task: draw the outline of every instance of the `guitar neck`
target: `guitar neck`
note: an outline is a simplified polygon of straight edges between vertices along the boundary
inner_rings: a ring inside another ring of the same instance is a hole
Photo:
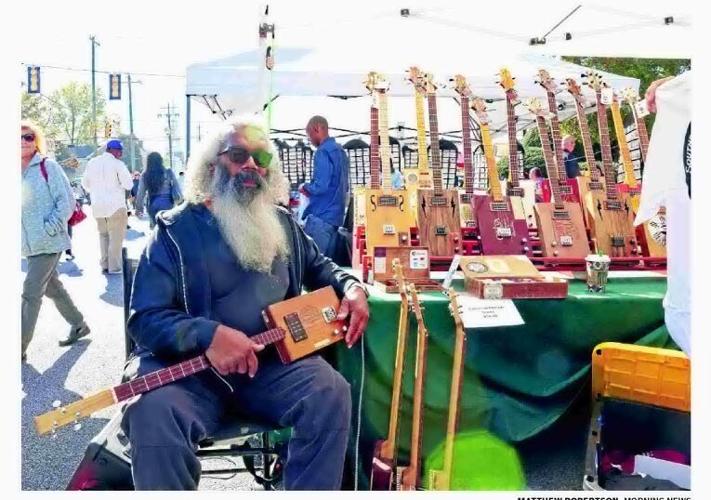
[[[623,122],[618,101],[614,100],[611,105],[611,110],[613,119],[613,123],[619,147],[620,155],[624,169],[625,175],[625,183],[629,186],[634,188],[638,185],[634,175],[634,170],[630,153],[629,146],[626,139]]]
[[[380,165],[379,144],[379,140],[378,136],[379,132],[379,122],[378,124],[379,114],[378,109],[374,104],[370,109],[370,140],[371,138],[370,152],[371,189],[378,189],[381,187],[380,176]]]
[[[207,369],[211,366],[205,355],[201,355],[163,369],[148,374],[117,386],[113,389],[117,402],[125,401],[135,396],[155,389]],[[259,344],[268,345],[283,339],[285,335],[283,330],[279,328],[271,329],[252,337],[251,340]]]
[[[557,106],[554,92],[547,90],[547,97],[549,110],[552,115],[550,121],[551,136],[553,141],[553,148],[555,155],[558,172],[559,181],[563,183],[567,181],[567,176],[564,161],[564,153],[562,147],[562,140],[557,110]]]
[[[470,195],[474,193],[473,180],[473,174],[472,155],[470,123],[469,104],[469,98],[466,96],[460,96],[461,102],[462,128],[463,160],[464,158],[464,184],[465,192]]]
[[[459,404],[461,396],[464,362],[464,353],[466,349],[466,336],[462,327],[457,324],[455,334],[455,341],[453,366],[448,414],[448,418],[444,452],[444,460],[443,471],[447,482],[450,482],[453,466],[454,444],[458,424],[459,412]]]
[[[417,132],[418,156],[418,170],[421,172],[428,172],[429,166],[427,150],[425,117],[424,104],[424,96],[419,91],[415,91],[416,114]]]
[[[640,143],[640,149],[642,161],[646,161],[649,144],[649,138],[644,117],[639,117],[635,110],[635,118],[637,127],[637,131]]]
[[[596,169],[596,164],[593,146],[587,119],[582,103],[576,98],[575,100],[576,110],[576,114],[581,134],[586,160],[588,164],[591,180],[595,182],[599,182],[599,175],[597,167]]]
[[[387,96],[385,92],[379,92],[379,140],[382,177],[382,187],[388,189],[392,189],[392,182],[390,158],[389,124]]]
[[[511,180],[511,184],[514,188],[519,186],[519,169],[518,146],[516,137],[517,121],[513,100],[513,91],[509,89],[506,93],[507,120],[508,136],[509,158],[509,169]]]
[[[541,142],[546,168],[549,174],[552,202],[557,203],[562,203],[563,199],[561,195],[559,178],[553,151],[550,142],[549,136],[545,119],[540,115],[536,117],[536,122]]]
[[[410,457],[410,462],[409,466],[412,470],[412,475],[415,484],[411,485],[416,488],[416,483],[420,476],[421,464],[420,465],[421,449],[421,440],[423,424],[424,384],[426,370],[427,342],[428,332],[422,321],[418,319],[418,329],[417,348],[415,368],[415,380],[413,400],[413,412],[411,442]]]
[[[480,125],[480,129],[481,139],[487,166],[488,177],[490,192],[490,196],[496,201],[502,201],[503,197],[496,164],[493,145],[490,135],[489,127],[487,123],[482,122]]]
[[[407,295],[401,292],[401,303],[395,359],[393,381],[393,387],[391,399],[390,416],[387,440],[384,443],[382,449],[382,455],[389,460],[394,460],[397,450],[397,437],[398,425],[404,368],[404,359],[406,347],[409,324],[409,307]]]
[[[436,93],[428,93],[428,110],[430,129],[430,145],[432,156],[432,172],[434,192],[434,196],[441,196],[443,193],[441,168],[441,158],[439,144],[439,139],[437,113]]]
[[[600,139],[600,143],[602,154],[603,166],[605,175],[606,193],[607,200],[618,200],[616,182],[616,173],[613,164],[609,135],[609,129],[607,117],[607,110],[601,99],[601,91],[597,89],[596,94],[597,117]]]

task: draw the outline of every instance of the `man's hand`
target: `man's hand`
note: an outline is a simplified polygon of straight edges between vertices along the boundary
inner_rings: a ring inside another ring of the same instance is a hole
[[[647,102],[647,106],[648,110],[652,113],[656,113],[656,91],[658,87],[669,80],[675,78],[672,76],[664,78],[655,81],[650,84],[646,92],[645,97]]]
[[[304,185],[303,184],[299,186],[298,191],[300,193],[308,197],[310,196],[309,194],[304,187]]]
[[[344,321],[350,314],[349,326],[346,334],[345,341],[350,349],[360,338],[364,332],[367,326],[369,318],[369,309],[365,293],[360,287],[352,286],[347,292],[342,301],[340,309],[337,318]]]
[[[255,353],[264,349],[264,345],[258,344],[249,339],[245,334],[239,331],[223,325],[219,325],[216,330],[212,341],[205,354],[213,367],[222,375],[226,375],[236,372],[243,374],[248,373],[251,378],[255,376],[258,366],[258,361]]]

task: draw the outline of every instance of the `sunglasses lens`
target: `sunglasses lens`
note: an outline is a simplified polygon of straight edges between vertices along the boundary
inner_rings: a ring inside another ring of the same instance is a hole
[[[257,165],[264,168],[268,167],[271,163],[273,155],[266,151],[254,151],[251,155]]]
[[[246,163],[249,157],[249,154],[247,150],[240,148],[230,148],[227,153],[230,160],[231,161],[238,164],[242,164]]]
[[[20,136],[22,139],[28,142],[31,142],[35,140],[35,136],[32,134],[24,134]]]

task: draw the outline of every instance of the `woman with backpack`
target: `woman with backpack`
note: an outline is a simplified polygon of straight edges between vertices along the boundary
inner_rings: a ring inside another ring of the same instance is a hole
[[[46,152],[46,143],[41,129],[30,121],[22,121],[21,126],[21,152],[22,202],[21,225],[22,256],[27,262],[27,271],[23,286],[21,311],[22,349],[22,361],[26,361],[26,351],[33,336],[43,296],[52,299],[59,312],[71,326],[69,335],[58,342],[60,346],[69,345],[90,333],[89,327],[59,279],[57,267],[62,252],[70,248],[71,244],[67,230],[67,224],[75,209],[75,202],[68,179],[59,164],[44,156]]]
[[[146,168],[141,176],[138,192],[136,198],[136,213],[141,215],[146,204],[149,217],[151,230],[155,224],[155,217],[159,211],[171,209],[174,205],[179,204],[182,200],[182,192],[174,173],[171,169],[167,169],[163,164],[163,160],[160,154],[156,152],[152,152],[147,157],[146,164]],[[147,196],[148,202],[144,203]]]

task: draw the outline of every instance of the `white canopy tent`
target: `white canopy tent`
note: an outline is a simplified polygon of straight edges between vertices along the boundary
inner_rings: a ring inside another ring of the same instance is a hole
[[[369,98],[363,82],[367,73],[374,70],[384,74],[390,83],[390,127],[399,122],[414,128],[415,115],[412,85],[405,78],[407,68],[413,64],[433,74],[440,87],[438,92],[440,132],[456,131],[461,128],[460,110],[448,79],[458,72],[465,75],[474,94],[488,100],[491,127],[494,132],[505,130],[504,94],[497,82],[499,68],[508,67],[516,78],[516,88],[520,97],[545,96],[544,90],[535,81],[538,69],[546,69],[558,84],[568,77],[579,79],[585,68],[561,60],[557,54],[618,55],[650,56],[657,53],[651,36],[667,35],[660,53],[663,57],[688,55],[688,15],[677,6],[657,7],[653,3],[632,1],[625,12],[599,2],[578,3],[566,0],[542,4],[490,3],[455,4],[432,8],[421,2],[404,0],[401,5],[388,8],[363,6],[358,12],[345,12],[340,3],[321,4],[307,14],[286,4],[271,6],[269,22],[275,25],[275,65],[271,75],[265,68],[263,47],[218,60],[188,66],[186,93],[222,115],[260,112],[270,96],[274,97],[271,127],[279,130],[302,129],[310,115],[321,114],[328,118],[332,126],[367,132]],[[639,80],[603,72],[604,80],[614,88],[639,87]],[[571,95],[562,88],[557,96],[561,118],[574,114]],[[518,106],[519,130],[534,122],[524,106]],[[546,43],[530,45],[531,38],[545,39]]]

